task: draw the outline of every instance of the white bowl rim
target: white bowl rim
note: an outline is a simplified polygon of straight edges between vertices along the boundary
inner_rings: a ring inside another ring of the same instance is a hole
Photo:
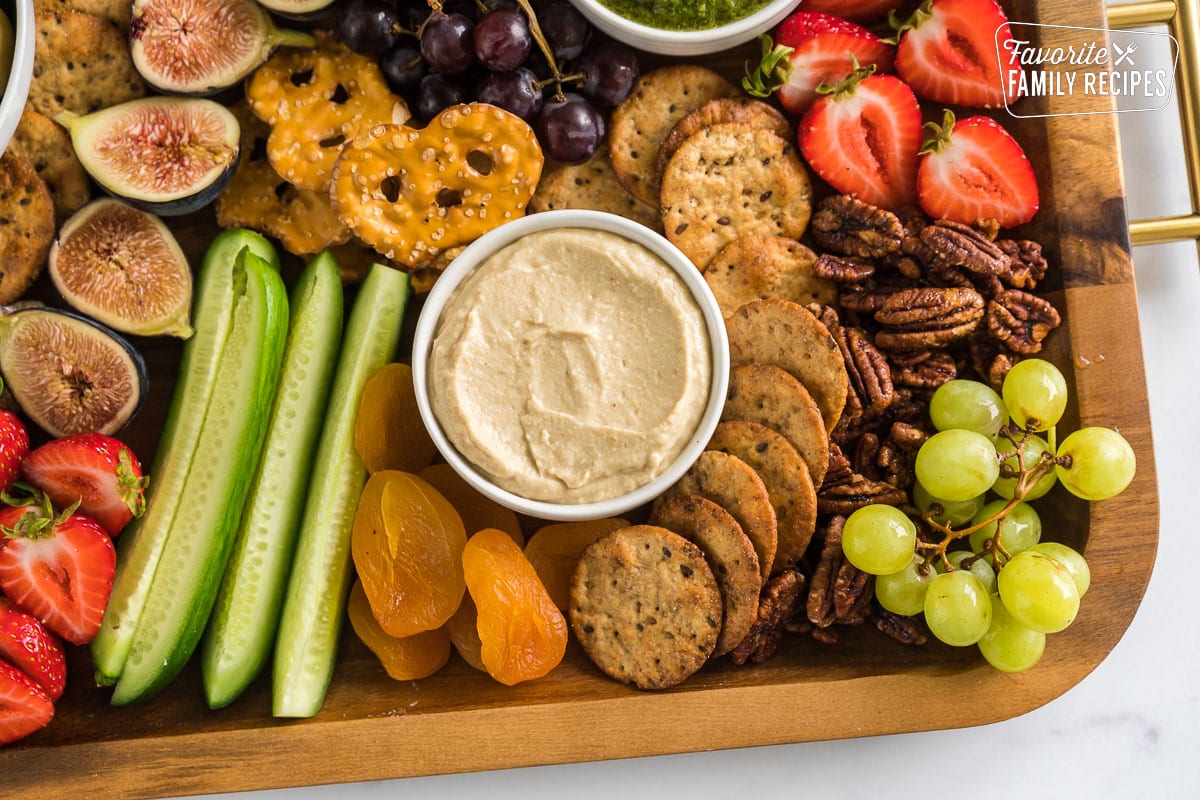
[[[558,521],[581,521],[617,516],[652,501],[682,477],[702,453],[719,422],[727,391],[730,359],[723,314],[704,278],[691,261],[665,238],[641,224],[614,214],[590,210],[566,209],[536,213],[502,225],[471,243],[445,270],[426,297],[414,333],[412,357],[414,388],[420,416],[439,452],[462,478],[485,496],[510,509],[537,518]],[[586,503],[559,503],[529,499],[503,489],[479,472],[450,442],[434,414],[429,399],[427,377],[429,353],[444,305],[465,276],[492,254],[530,233],[562,228],[584,228],[615,233],[644,246],[671,266],[680,276],[702,310],[709,338],[711,369],[709,393],[702,418],[687,445],[666,470],[646,484],[617,497]]]
[[[34,67],[35,45],[35,18],[32,0],[12,0],[16,18],[11,20],[14,32],[13,59],[7,84],[1,88],[4,94],[0,98],[0,155],[4,152],[20,120],[28,96]]]
[[[772,0],[751,14],[717,27],[698,30],[675,30],[650,26],[636,22],[612,10],[597,0],[572,0],[572,2],[587,6],[590,11],[611,26],[619,28],[645,40],[660,40],[683,45],[698,45],[726,39],[732,41],[752,30],[765,24],[786,7],[790,8],[800,5],[801,0]]]

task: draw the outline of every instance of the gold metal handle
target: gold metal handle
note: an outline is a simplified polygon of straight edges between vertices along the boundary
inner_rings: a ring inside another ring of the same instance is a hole
[[[1125,29],[1165,24],[1179,47],[1176,84],[1192,210],[1190,214],[1130,221],[1131,244],[1139,245],[1188,240],[1200,240],[1200,93],[1200,0],[1148,0],[1129,4],[1111,4],[1107,6],[1108,26],[1114,29]]]

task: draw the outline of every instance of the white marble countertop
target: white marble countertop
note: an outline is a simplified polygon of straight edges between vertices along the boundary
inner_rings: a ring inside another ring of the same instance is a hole
[[[375,800],[487,796],[494,800],[694,797],[937,797],[965,789],[975,798],[1051,797],[1200,798],[1200,626],[1189,618],[1196,608],[1195,541],[1198,514],[1192,498],[1200,482],[1200,436],[1194,414],[1200,395],[1200,372],[1194,365],[1200,338],[1200,270],[1195,243],[1137,247],[1134,257],[1161,504],[1159,552],[1147,593],[1128,632],[1102,664],[1077,686],[1044,707],[1005,722],[970,729],[450,776],[211,796],[239,800]],[[1190,212],[1175,106],[1159,111],[1120,115],[1131,219]],[[353,753],[331,753],[330,758],[353,758]]]

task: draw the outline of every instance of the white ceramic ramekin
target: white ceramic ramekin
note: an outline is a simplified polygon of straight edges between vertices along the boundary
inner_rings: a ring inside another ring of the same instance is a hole
[[[572,4],[596,27],[613,38],[638,49],[657,54],[675,56],[691,56],[719,52],[748,42],[777,25],[800,4],[800,0],[774,0],[748,16],[720,27],[694,31],[683,31],[660,29],[633,22],[608,8],[597,0],[571,0]]]
[[[35,38],[33,0],[0,0],[0,6],[10,18],[13,25],[15,36],[13,60],[7,84],[2,87],[4,93],[0,99],[0,154],[5,150],[20,120],[30,87],[34,65]]]
[[[442,274],[426,298],[414,334],[412,365],[416,397],[422,419],[443,458],[471,485],[486,496],[515,511],[540,519],[572,521],[618,516],[653,500],[678,480],[692,466],[709,441],[722,413],[728,383],[729,353],[723,315],[703,277],[687,257],[663,237],[640,224],[613,214],[583,210],[558,210],[534,214],[502,225],[471,244]],[[583,228],[611,232],[640,244],[665,261],[681,277],[703,313],[710,345],[711,379],[704,415],[683,451],[668,468],[651,481],[621,496],[596,502],[572,504],[530,500],[499,487],[461,455],[449,441],[431,407],[428,388],[428,361],[441,314],[450,295],[466,276],[490,256],[529,233],[563,228]]]

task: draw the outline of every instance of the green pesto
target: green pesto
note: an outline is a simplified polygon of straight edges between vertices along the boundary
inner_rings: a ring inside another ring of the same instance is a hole
[[[601,0],[602,4],[616,13],[640,24],[661,29],[674,30],[701,30],[715,28],[745,17],[765,6],[769,0]]]

